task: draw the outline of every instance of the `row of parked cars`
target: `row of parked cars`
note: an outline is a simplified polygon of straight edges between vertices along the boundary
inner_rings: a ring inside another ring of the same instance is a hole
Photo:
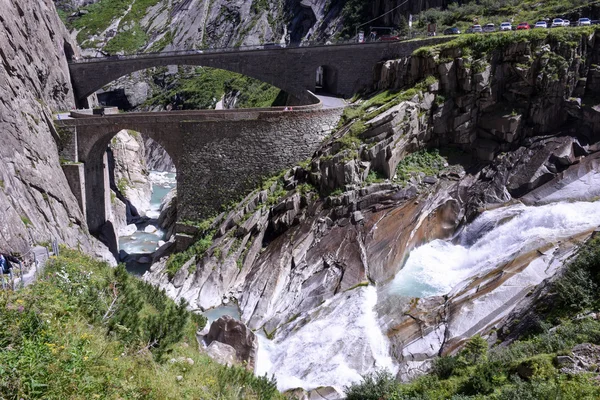
[[[465,33],[487,33],[499,31],[528,30],[536,28],[544,28],[542,29],[552,28],[574,26],[586,26],[600,24],[600,20],[592,20],[589,18],[581,18],[577,21],[572,22],[566,19],[556,18],[550,24],[546,21],[539,21],[532,25],[526,22],[522,22],[515,26],[509,22],[502,22],[498,29],[495,24],[491,23],[482,26],[478,24],[472,26],[465,31]],[[445,29],[443,34],[448,35],[459,34],[461,33],[459,29],[455,27]]]

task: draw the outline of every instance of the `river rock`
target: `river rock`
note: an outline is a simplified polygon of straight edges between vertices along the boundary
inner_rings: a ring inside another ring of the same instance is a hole
[[[258,341],[255,334],[243,323],[227,315],[221,317],[212,323],[208,335],[204,338],[209,347],[213,340],[230,346],[235,349],[236,357],[239,363],[243,363],[250,370],[254,370],[256,355],[258,348]]]
[[[153,233],[157,232],[157,228],[156,227],[152,225],[149,225],[144,228],[144,232],[149,233]]]
[[[121,235],[119,236],[130,236],[134,234],[137,230],[137,226],[134,224],[129,224],[121,231]]]

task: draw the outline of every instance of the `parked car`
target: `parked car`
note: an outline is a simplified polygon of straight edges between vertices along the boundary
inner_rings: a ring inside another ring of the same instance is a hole
[[[474,25],[470,28],[472,29],[472,33],[482,33],[483,31],[482,27],[480,26],[482,25]]]
[[[600,24],[600,20],[591,20],[591,25],[598,25]]]
[[[511,31],[512,29],[512,24],[509,22],[502,22],[500,26],[500,31]]]
[[[591,25],[591,21],[592,22],[589,18],[580,18],[577,23],[577,26],[587,26]]]
[[[557,18],[552,21],[551,28],[563,27],[564,25],[564,20],[559,18]]]
[[[443,32],[444,35],[457,35],[461,33],[459,29],[456,27],[452,27],[445,29]]]
[[[495,32],[496,30],[496,28],[494,24],[492,23],[488,23],[483,27],[483,31],[484,33],[488,33]]]
[[[542,28],[547,29],[548,27],[547,23],[544,21],[537,21],[534,27],[537,28]]]
[[[563,20],[563,26],[565,27],[569,27],[571,24],[570,20],[565,20],[567,19]]]
[[[519,23],[517,27],[517,30],[530,30],[531,28],[531,26],[526,22],[521,22],[523,23]]]

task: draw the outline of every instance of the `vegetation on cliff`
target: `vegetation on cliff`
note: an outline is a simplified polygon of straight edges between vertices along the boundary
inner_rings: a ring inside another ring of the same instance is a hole
[[[37,398],[51,399],[82,398],[127,399],[139,398],[158,399],[172,398],[231,399],[239,397],[269,399],[279,397],[273,382],[265,378],[258,378],[243,369],[222,367],[198,352],[195,331],[206,323],[203,317],[186,311],[184,303],[176,304],[158,289],[128,275],[123,266],[113,269],[76,251],[63,249],[60,257],[51,260],[41,278],[29,287],[17,292],[0,291],[0,399]]]
[[[575,21],[580,17],[591,17],[600,13],[600,5],[597,0],[554,0],[541,2],[537,0],[484,0],[482,1],[449,2],[447,9],[431,8],[421,13],[416,24],[416,28],[424,28],[428,22],[434,22],[438,24],[438,30],[442,31],[446,27],[457,26],[463,31],[474,23],[484,24],[493,23],[497,26],[506,21],[513,21],[513,25],[522,22],[528,22],[532,24],[539,20],[545,20],[549,18],[563,17]]]
[[[144,107],[163,106],[175,103],[183,109],[205,109],[214,108],[216,104],[223,96],[227,94],[235,98],[232,105],[236,108],[265,107],[276,105],[276,101],[280,95],[280,90],[272,85],[229,71],[218,69],[202,67],[198,67],[189,72],[180,71],[177,75],[165,75],[161,69],[154,70],[153,75],[163,79],[160,86],[154,87],[154,94],[146,100]]]
[[[504,400],[519,399],[591,399],[600,397],[600,387],[593,379],[597,366],[591,366],[590,371],[568,372],[561,370],[565,365],[562,356],[569,356],[571,349],[578,344],[588,343],[600,345],[600,323],[593,314],[584,314],[600,307],[600,296],[596,289],[600,283],[598,272],[600,265],[600,237],[596,237],[583,246],[574,260],[566,266],[564,275],[555,282],[552,290],[558,299],[551,304],[543,303],[539,307],[552,309],[540,323],[538,332],[506,346],[496,346],[489,350],[486,342],[479,336],[472,337],[461,352],[453,356],[444,356],[435,360],[432,372],[408,384],[397,383],[390,374],[382,372],[364,377],[363,382],[347,388],[348,400],[391,399],[492,399]]]

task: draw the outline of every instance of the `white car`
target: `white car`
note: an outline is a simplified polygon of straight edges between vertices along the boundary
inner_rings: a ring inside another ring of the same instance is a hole
[[[546,28],[544,29],[548,28],[547,23],[544,21],[538,21],[537,23],[536,21],[535,28]]]
[[[578,26],[587,26],[591,25],[591,20],[588,18],[580,18],[577,23]]]
[[[551,28],[562,27],[564,26],[564,20],[559,18],[552,20]]]
[[[500,26],[500,31],[511,31],[512,29],[512,24],[509,22],[502,22]]]
[[[565,27],[569,27],[571,23],[570,24],[570,20],[563,20],[563,26]]]

